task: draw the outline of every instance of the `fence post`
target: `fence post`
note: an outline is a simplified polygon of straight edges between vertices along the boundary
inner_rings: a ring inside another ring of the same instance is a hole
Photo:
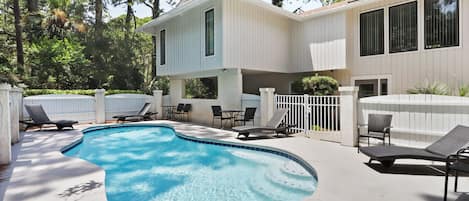
[[[11,88],[10,84],[2,83],[0,86],[0,164],[9,164],[11,161],[11,135],[10,102],[10,96],[9,92]]]
[[[11,127],[11,143],[13,144],[17,143],[20,139],[19,131],[20,129],[19,121],[20,119],[20,113],[22,113],[22,107],[23,109],[22,102],[22,89],[17,87],[15,87],[11,89],[10,94],[10,102],[11,102],[10,106],[10,110],[11,120],[10,119]]]
[[[96,89],[95,92],[95,101],[96,123],[105,123],[105,89]]]
[[[162,109],[162,104],[163,90],[154,90],[153,93],[153,99],[154,111],[152,111],[157,113],[157,119],[161,119],[162,117],[163,112]]]
[[[358,87],[339,87],[340,97],[340,126],[341,140],[341,144],[345,146],[356,146],[357,144],[358,133],[357,130],[357,107],[358,91]]]
[[[309,134],[310,126],[309,115],[310,111],[309,104],[309,96],[308,94],[304,94],[303,99],[304,117],[304,124],[303,128],[305,133],[308,134]]]
[[[265,126],[268,121],[272,116],[274,112],[275,105],[274,104],[274,96],[275,88],[261,88],[259,89],[260,93],[260,102],[261,122],[260,122],[262,126]]]

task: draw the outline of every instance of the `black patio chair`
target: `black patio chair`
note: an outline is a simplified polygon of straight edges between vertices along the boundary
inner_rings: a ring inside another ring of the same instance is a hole
[[[220,121],[220,126],[222,129],[223,125],[223,121],[226,120],[232,121],[233,117],[224,117],[223,114],[221,106],[211,106],[212,110],[213,117],[212,120],[212,128],[214,125],[214,123],[216,119],[219,119]]]
[[[447,199],[448,185],[448,181],[449,175],[453,173],[453,174],[455,178],[454,188],[454,192],[457,192],[458,184],[458,180],[459,174],[460,172],[469,173],[469,148],[467,147],[462,149],[461,149],[455,154],[451,155],[447,157],[446,165],[445,178],[445,184],[444,201],[448,200]]]
[[[43,125],[51,124],[56,126],[58,130],[62,130],[64,128],[69,127],[73,129],[73,125],[78,123],[78,121],[70,120],[65,120],[51,121],[44,110],[42,106],[43,105],[25,105],[25,108],[32,120],[30,121],[20,121],[20,123],[26,124],[26,130],[32,127],[38,127],[42,130]]]
[[[183,110],[177,111],[173,114],[178,115],[182,116],[181,117],[181,120],[184,120],[184,116],[186,117],[185,121],[189,121],[189,114],[192,108],[192,105],[190,104],[184,104],[182,108],[182,109]],[[179,104],[178,107],[179,109]]]
[[[358,133],[362,127],[367,127],[367,133],[365,134],[359,134],[358,139],[358,147],[357,151],[360,152],[360,139],[363,138],[367,138],[368,144],[369,147],[370,145],[370,138],[376,139],[382,141],[384,146],[386,143],[386,137],[388,137],[388,142],[390,146],[391,144],[391,129],[392,115],[386,114],[369,114],[368,117],[368,124],[359,125],[358,128]]]
[[[254,121],[255,113],[257,108],[246,108],[244,114],[240,117],[242,118],[236,119],[234,120],[236,126],[236,122],[242,122],[242,125],[246,125],[246,122],[252,121],[252,125],[254,126]]]

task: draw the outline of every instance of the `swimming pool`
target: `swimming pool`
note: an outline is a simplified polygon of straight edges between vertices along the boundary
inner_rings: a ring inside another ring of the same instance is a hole
[[[281,201],[300,200],[312,194],[315,190],[317,182],[316,176],[295,161],[276,154],[229,146],[224,146],[195,142],[178,137],[172,128],[157,126],[125,126],[87,131],[81,143],[64,152],[67,156],[81,158],[102,167],[106,173],[105,184],[108,201],[151,200],[181,200],[185,201],[242,200],[256,201],[277,200]]]

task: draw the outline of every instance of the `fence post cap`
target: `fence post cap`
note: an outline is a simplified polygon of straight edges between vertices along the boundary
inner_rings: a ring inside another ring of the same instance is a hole
[[[95,89],[95,92],[98,93],[105,93],[106,90],[104,89]]]
[[[153,90],[153,94],[162,94],[163,92],[163,90]]]
[[[11,89],[11,85],[7,83],[0,83],[0,90],[4,90],[9,91]]]
[[[262,92],[275,92],[275,88],[259,88],[259,91]]]

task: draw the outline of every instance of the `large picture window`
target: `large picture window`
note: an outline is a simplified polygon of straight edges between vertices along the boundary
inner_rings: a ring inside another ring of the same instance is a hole
[[[360,56],[366,56],[373,55],[384,54],[384,9],[377,10],[368,12],[360,14]]]
[[[395,6],[389,8],[389,52],[392,53],[402,52],[409,51],[413,51],[418,49],[418,42],[417,9],[417,2],[412,2],[404,4]]]
[[[205,78],[198,78],[188,79],[184,80],[185,89],[184,92],[183,97],[189,99],[217,99],[218,95],[218,86],[217,77],[209,77]]]
[[[214,48],[215,50],[215,40],[214,36],[215,32],[214,21],[214,9],[211,9],[205,12],[205,56],[210,56],[214,55],[215,52]]]
[[[166,53],[165,42],[166,30],[161,30],[160,33],[160,65],[165,65],[166,63],[166,56],[165,51]]]
[[[425,48],[428,49],[448,47],[459,46],[459,4],[458,0],[424,0],[425,34]]]

